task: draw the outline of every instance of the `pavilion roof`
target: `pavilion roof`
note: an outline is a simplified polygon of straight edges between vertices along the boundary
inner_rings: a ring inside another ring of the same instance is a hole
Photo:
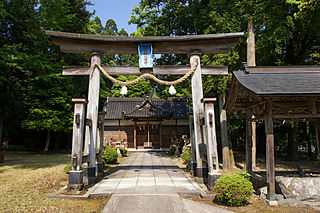
[[[306,108],[308,104],[307,97],[320,97],[320,66],[306,66],[284,67],[247,67],[242,71],[237,71],[233,72],[232,84],[225,106],[226,110],[237,109],[244,109],[252,107],[261,103],[267,98],[272,98],[279,103],[281,102],[290,105],[291,103],[304,102]]]
[[[320,67],[316,66],[312,66],[306,67],[302,66],[300,67],[265,67],[249,68],[245,71],[239,71],[233,72],[234,76],[239,83],[244,87],[252,92],[258,96],[309,96],[320,95]]]

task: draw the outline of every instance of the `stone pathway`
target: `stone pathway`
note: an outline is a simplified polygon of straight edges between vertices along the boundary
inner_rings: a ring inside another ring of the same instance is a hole
[[[137,152],[135,153],[131,153],[129,157],[124,160],[116,169],[118,170],[101,180],[94,188],[93,192],[90,193],[96,195],[119,194],[163,194],[174,194],[178,193],[186,195],[192,195],[196,196],[201,194],[201,190],[197,183],[186,177],[178,166],[174,163],[162,152]]]
[[[170,160],[163,152],[134,152],[116,167],[116,171],[106,177],[93,187],[90,194],[99,196],[104,195],[112,195],[111,199],[105,207],[103,212],[114,213],[145,213],[149,212],[158,213],[162,213],[213,212],[217,212],[226,213],[231,211],[222,209],[212,206],[181,198],[179,195],[199,196],[201,193],[201,188],[191,179],[186,176],[177,165]]]

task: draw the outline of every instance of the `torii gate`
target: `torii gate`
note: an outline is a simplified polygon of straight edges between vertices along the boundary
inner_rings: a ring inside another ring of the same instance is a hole
[[[218,34],[176,36],[155,36],[135,37],[113,36],[105,36],[49,31],[46,31],[46,35],[50,36],[54,44],[60,46],[61,51],[67,53],[86,53],[91,54],[91,65],[96,64],[100,65],[103,54],[138,54],[138,45],[143,44],[153,44],[153,54],[188,54],[190,57],[190,66],[157,66],[153,67],[153,75],[183,75],[189,72],[191,66],[197,63],[196,69],[191,76],[193,109],[193,129],[194,139],[192,145],[192,167],[197,178],[203,178],[209,171],[209,186],[211,178],[213,183],[219,168],[218,161],[213,104],[214,99],[203,99],[202,79],[200,75],[228,75],[228,70],[227,66],[200,66],[200,58],[201,54],[217,54],[229,52],[232,46],[236,45],[239,39],[244,36],[244,32]],[[82,159],[82,146],[84,122],[86,120],[85,133],[85,153],[89,153],[90,158],[87,172],[89,184],[95,181],[96,173],[101,171],[101,157],[96,164],[96,149],[102,145],[96,141],[98,137],[102,141],[103,133],[103,124],[98,129],[98,109],[100,82],[100,71],[96,65],[90,74],[89,67],[64,67],[62,75],[90,75],[89,82],[87,111],[85,119],[84,115],[86,100],[75,99],[75,110],[72,155],[72,167],[69,176],[69,185],[82,185],[83,172],[81,167]],[[141,75],[139,67],[127,66],[115,66],[111,67],[101,66],[109,75]],[[203,154],[207,156],[209,166],[205,165],[202,158]],[[103,114],[100,118],[100,124],[103,123]]]

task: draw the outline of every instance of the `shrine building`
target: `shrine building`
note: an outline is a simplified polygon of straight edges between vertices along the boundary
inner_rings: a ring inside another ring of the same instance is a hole
[[[119,140],[126,148],[145,149],[160,149],[169,148],[171,144],[171,138],[177,139],[182,143],[182,135],[190,135],[189,130],[189,114],[191,110],[187,105],[189,101],[185,98],[169,98],[168,100],[156,98],[108,98],[104,105],[104,110],[106,113],[104,120],[104,141],[115,147]]]

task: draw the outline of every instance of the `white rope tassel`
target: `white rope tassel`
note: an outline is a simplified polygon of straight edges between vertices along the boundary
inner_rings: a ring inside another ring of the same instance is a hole
[[[126,86],[122,86],[122,88],[120,94],[122,95],[126,95],[127,93],[127,87]]]
[[[173,95],[176,94],[176,90],[172,84],[169,89],[169,94]]]

